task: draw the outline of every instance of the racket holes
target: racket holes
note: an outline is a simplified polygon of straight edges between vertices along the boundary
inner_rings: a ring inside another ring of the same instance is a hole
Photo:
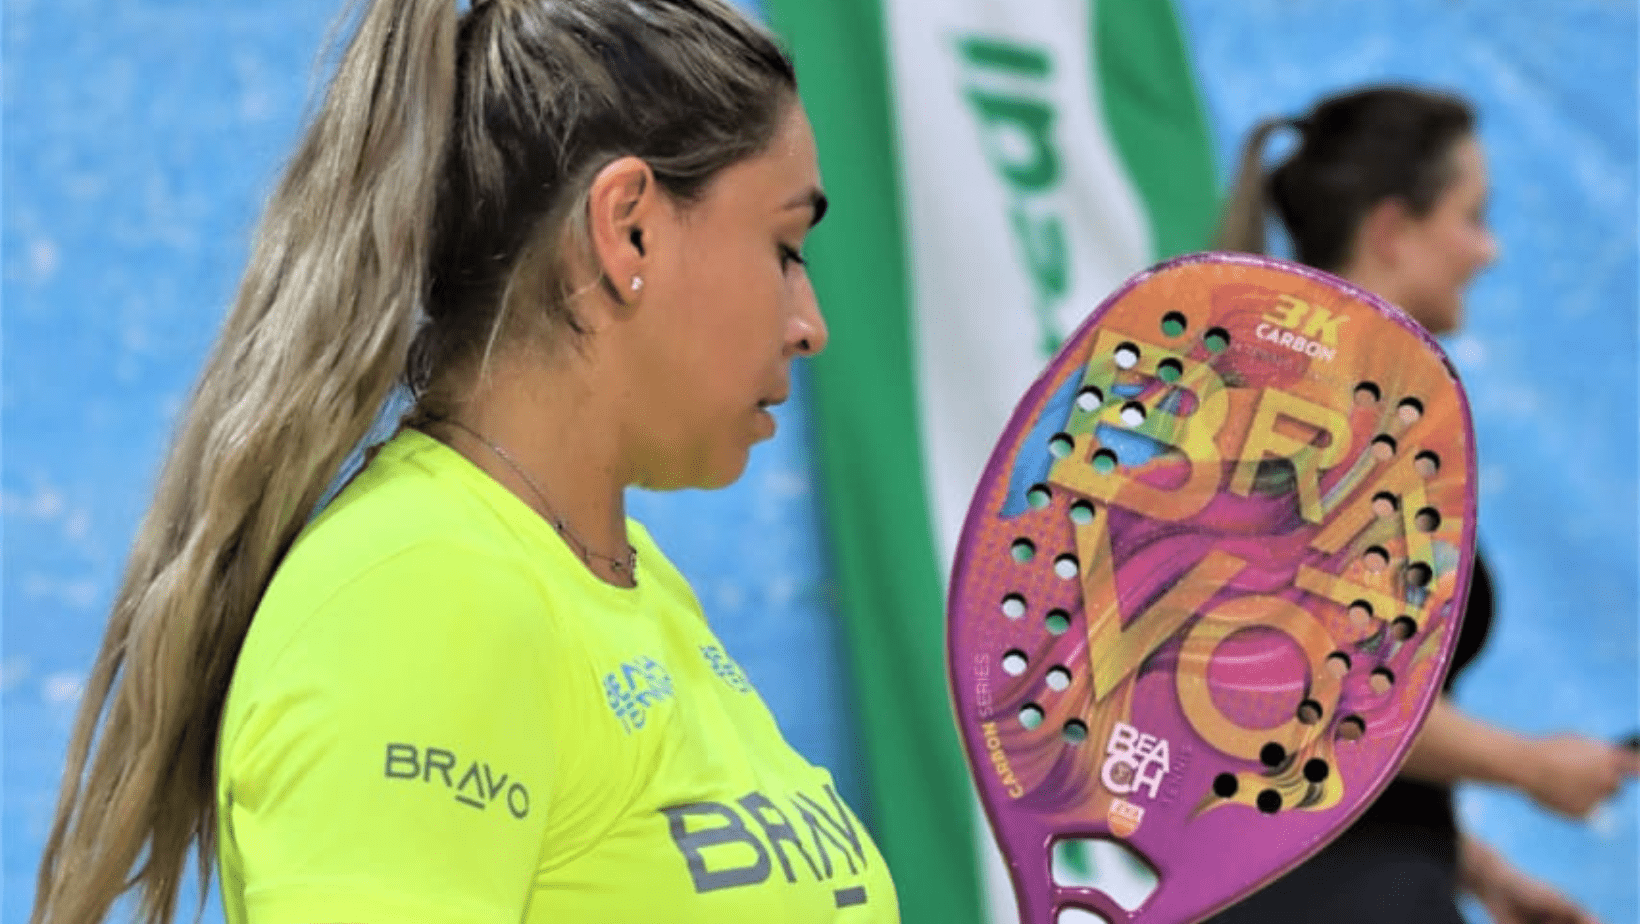
[[[1399,500],[1394,494],[1387,492],[1382,492],[1375,495],[1372,502],[1372,508],[1375,514],[1380,517],[1388,517],[1393,515],[1399,510]]]
[[[1259,793],[1256,799],[1257,809],[1266,814],[1277,814],[1282,807],[1282,798],[1279,792],[1273,789],[1265,789]]]
[[[1045,616],[1045,626],[1050,634],[1057,636],[1065,633],[1070,625],[1070,616],[1068,612],[1062,609],[1053,609]]]
[[[1028,657],[1024,652],[1018,649],[1013,649],[1005,653],[1001,660],[1001,665],[1005,673],[1011,676],[1020,676],[1028,667]]]
[[[1320,721],[1323,715],[1323,708],[1319,702],[1307,699],[1300,703],[1296,712],[1296,716],[1299,722],[1306,725],[1313,725]]]
[[[1425,507],[1418,511],[1414,519],[1416,528],[1425,533],[1433,533],[1440,527],[1441,519],[1439,512],[1431,507]]]
[[[1017,538],[1011,545],[1010,549],[1013,559],[1019,563],[1027,563],[1034,559],[1036,549],[1034,544],[1031,540],[1024,538]]]
[[[1365,627],[1370,622],[1374,615],[1374,611],[1370,603],[1364,600],[1356,600],[1349,605],[1348,614],[1352,624],[1359,628]]]
[[[1064,554],[1057,557],[1054,561],[1054,572],[1060,579],[1069,580],[1075,578],[1079,571],[1079,562],[1075,555],[1069,554]]]
[[[1015,593],[1010,593],[1003,598],[1001,604],[1001,610],[1006,617],[1013,620],[1021,619],[1025,614],[1027,608],[1025,599],[1022,595]]]
[[[1130,342],[1124,342],[1118,346],[1114,352],[1115,365],[1124,370],[1132,369],[1139,361],[1141,355],[1138,347]]]
[[[1368,570],[1374,572],[1381,571],[1389,565],[1389,556],[1387,550],[1379,546],[1368,547],[1363,556],[1363,563]]]
[[[1349,741],[1355,741],[1363,737],[1366,731],[1366,722],[1357,715],[1350,715],[1340,721],[1338,729],[1339,738]]]
[[[1239,789],[1239,782],[1233,774],[1227,773],[1220,773],[1215,778],[1212,785],[1214,793],[1219,797],[1227,799],[1233,797]]]
[[[1146,418],[1146,411],[1143,405],[1137,402],[1128,402],[1123,407],[1120,414],[1122,422],[1130,427],[1137,427],[1143,424]]]
[[[1433,578],[1432,568],[1424,562],[1415,562],[1408,565],[1405,570],[1405,577],[1408,584],[1415,587],[1422,588],[1427,587]]]
[[[1266,767],[1275,768],[1281,766],[1287,759],[1287,752],[1281,744],[1274,742],[1268,742],[1260,749],[1260,760]]]
[[[1108,449],[1100,449],[1093,454],[1092,465],[1096,472],[1103,474],[1109,474],[1116,469],[1118,460],[1114,452]]]
[[[1325,780],[1330,774],[1330,767],[1326,760],[1319,758],[1312,758],[1304,764],[1303,773],[1305,779],[1312,783],[1319,783]]]
[[[1424,410],[1422,402],[1415,398],[1407,398],[1398,403],[1397,414],[1402,423],[1409,426],[1415,423],[1422,417]]]
[[[1051,501],[1052,495],[1051,490],[1045,485],[1039,484],[1032,487],[1027,491],[1026,497],[1029,507],[1039,510],[1047,507]]]
[[[1069,456],[1074,447],[1074,440],[1067,434],[1062,432],[1054,434],[1049,440],[1048,445],[1050,454],[1058,460]]]
[[[1409,616],[1401,615],[1394,620],[1391,625],[1391,631],[1397,641],[1406,641],[1415,635],[1418,627],[1416,622]]]
[[[1441,466],[1441,461],[1439,455],[1430,451],[1424,451],[1415,456],[1414,466],[1419,475],[1426,479],[1431,479],[1438,473]]]
[[[1188,328],[1188,318],[1180,312],[1169,312],[1163,316],[1161,323],[1161,331],[1168,337],[1178,337],[1184,334]]]
[[[1069,516],[1072,522],[1077,525],[1087,525],[1093,521],[1095,513],[1093,505],[1085,500],[1079,500],[1072,504],[1069,511]]]
[[[1373,670],[1369,677],[1369,686],[1374,693],[1381,695],[1389,692],[1394,684],[1394,673],[1388,669],[1380,667]]]
[[[1364,381],[1357,385],[1354,391],[1354,399],[1357,406],[1367,407],[1377,404],[1381,399],[1381,390],[1374,382]]]
[[[1018,716],[1020,724],[1027,730],[1033,730],[1040,726],[1044,718],[1044,712],[1040,706],[1034,703],[1028,703],[1021,707]]]
[[[1063,666],[1055,666],[1048,671],[1045,678],[1047,686],[1056,693],[1068,688],[1072,679],[1070,671]]]
[[[1085,722],[1079,719],[1069,719],[1062,728],[1062,735],[1067,744],[1078,745],[1084,742],[1088,736],[1088,728]]]
[[[1204,336],[1203,343],[1211,353],[1223,353],[1230,345],[1230,333],[1224,329],[1215,327],[1207,331]]]
[[[1158,375],[1165,383],[1174,383],[1183,376],[1183,366],[1178,360],[1169,358],[1161,362],[1158,367]]]
[[[1085,386],[1077,393],[1076,404],[1081,411],[1095,411],[1104,404],[1104,396],[1099,388],[1091,386]]]
[[[1382,434],[1372,439],[1372,451],[1376,457],[1382,461],[1387,461],[1393,458],[1398,448],[1396,440],[1388,435]]]
[[[1108,920],[1099,914],[1082,908],[1069,907],[1060,910],[1054,920],[1054,924],[1109,924]]]
[[[1342,678],[1348,673],[1351,667],[1351,661],[1348,655],[1340,651],[1336,651],[1326,657],[1325,665],[1331,675],[1336,678]]]

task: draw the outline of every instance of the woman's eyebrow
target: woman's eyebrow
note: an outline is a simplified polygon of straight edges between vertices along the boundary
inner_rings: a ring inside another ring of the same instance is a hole
[[[829,201],[823,192],[817,187],[810,187],[786,202],[782,207],[782,211],[808,206],[812,209],[810,224],[811,228],[818,224],[827,212],[829,205]]]

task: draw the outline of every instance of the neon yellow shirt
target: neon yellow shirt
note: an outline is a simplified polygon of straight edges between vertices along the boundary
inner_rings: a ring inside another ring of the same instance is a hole
[[[480,924],[484,922],[897,922],[897,900],[885,863],[861,824],[839,799],[828,773],[807,763],[784,741],[769,711],[710,630],[691,589],[636,522],[629,527],[638,555],[638,587],[627,591],[597,581],[535,512],[462,457],[424,434],[405,430],[297,541],[263,597],[241,654],[224,714],[218,757],[219,858],[228,924]]]

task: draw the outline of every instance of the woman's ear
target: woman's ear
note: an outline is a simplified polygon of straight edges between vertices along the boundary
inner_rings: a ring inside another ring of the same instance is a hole
[[[641,291],[644,266],[648,260],[646,228],[657,215],[661,205],[659,193],[651,167],[639,157],[624,156],[608,164],[594,177],[588,196],[588,232],[594,256],[601,272],[601,285],[618,303],[625,304]]]

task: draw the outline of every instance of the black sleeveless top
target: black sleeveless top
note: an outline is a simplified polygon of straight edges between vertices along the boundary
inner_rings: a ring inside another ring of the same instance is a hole
[[[1429,835],[1428,846],[1455,865],[1458,834],[1451,788],[1397,777],[1342,837],[1370,835],[1376,829],[1426,829]],[[1484,645],[1494,614],[1494,593],[1491,578],[1483,560],[1477,555],[1472,575],[1468,598],[1452,664],[1442,689],[1449,694],[1457,677],[1473,660]]]
[[[1457,903],[1459,834],[1450,788],[1397,777],[1353,825],[1314,856],[1249,897],[1209,919],[1212,924],[1461,924],[1464,920]],[[1454,658],[1442,688],[1449,693],[1457,676],[1471,663],[1483,646],[1493,618],[1494,598],[1490,574],[1478,555]]]

